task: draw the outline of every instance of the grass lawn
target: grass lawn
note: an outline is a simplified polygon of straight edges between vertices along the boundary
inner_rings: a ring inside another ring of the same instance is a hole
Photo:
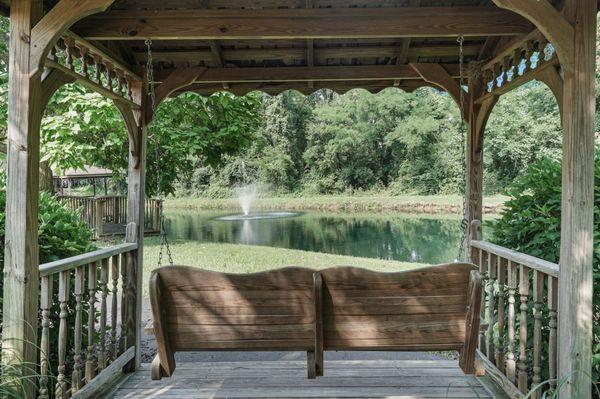
[[[379,271],[399,271],[427,265],[420,264],[336,255],[298,250],[258,246],[198,242],[193,241],[173,241],[171,245],[175,265],[197,266],[209,270],[232,273],[252,273],[287,266],[303,266],[318,269],[339,265],[356,266]],[[144,281],[148,281],[150,272],[156,268],[159,250],[159,237],[149,237],[145,239],[144,256]],[[164,250],[163,264],[167,263],[166,252]],[[147,296],[147,285],[144,285],[144,295]]]
[[[460,213],[463,199],[458,195],[415,196],[411,195],[400,196],[370,195],[358,196],[329,195],[325,196],[289,197],[257,198],[252,207],[258,210],[318,210],[322,211],[369,212],[401,211],[411,213]],[[178,198],[166,200],[165,209],[238,210],[239,206],[235,198],[225,199],[195,198]],[[499,195],[484,197],[484,206],[486,213],[496,213],[507,199],[507,197]]]

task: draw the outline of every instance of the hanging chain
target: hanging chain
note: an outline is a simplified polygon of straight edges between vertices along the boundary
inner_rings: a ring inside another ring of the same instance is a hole
[[[457,256],[456,261],[464,259],[464,250],[467,238],[468,225],[467,212],[467,200],[466,196],[467,190],[467,177],[466,179],[467,168],[466,164],[467,160],[465,143],[466,145],[465,118],[466,114],[465,109],[464,73],[464,37],[462,34],[458,36],[457,41],[459,45],[459,49],[460,99],[460,111],[461,115],[460,128],[461,157],[462,175],[461,187],[462,201],[462,219],[460,225],[462,234]]]
[[[163,250],[166,249],[168,260],[171,266],[174,264],[171,250],[165,228],[164,205],[164,197],[162,189],[162,178],[160,170],[160,160],[161,158],[160,145],[157,131],[156,130],[148,136],[154,143],[155,147],[156,169],[156,186],[158,191],[159,201],[159,223],[160,243],[157,266],[162,267]],[[152,113],[153,117],[156,117],[156,108],[157,110],[155,87],[152,46],[152,41],[148,38],[145,42],[147,49],[147,53],[146,74],[149,86],[148,91],[150,96]]]

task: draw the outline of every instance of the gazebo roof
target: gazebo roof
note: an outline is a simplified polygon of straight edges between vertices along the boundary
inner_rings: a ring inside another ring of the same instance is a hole
[[[427,84],[409,63],[439,63],[454,79],[459,76],[459,48],[456,37],[464,35],[464,62],[487,59],[514,40],[535,30],[527,20],[515,13],[496,7],[491,0],[194,0],[116,0],[106,11],[80,20],[70,31],[101,48],[141,75],[148,57],[145,40],[151,38],[156,81],[161,82],[173,71],[192,67],[207,68],[200,80],[184,89],[206,94],[225,89],[240,95],[254,89],[275,94],[287,89],[295,89],[307,93],[326,86],[341,93],[358,86],[374,92],[393,85],[409,91]],[[46,0],[48,8],[57,2]]]

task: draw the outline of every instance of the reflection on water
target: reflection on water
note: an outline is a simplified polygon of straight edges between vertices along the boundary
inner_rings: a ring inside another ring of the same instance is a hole
[[[380,215],[370,216],[345,215],[326,213],[308,213],[292,218],[280,219],[230,221],[215,220],[222,214],[202,212],[171,212],[166,215],[166,230],[171,238],[201,241],[269,246],[355,256],[412,262],[440,263],[453,261],[457,253],[460,237],[460,223],[459,219],[437,218],[421,218],[399,215]]]

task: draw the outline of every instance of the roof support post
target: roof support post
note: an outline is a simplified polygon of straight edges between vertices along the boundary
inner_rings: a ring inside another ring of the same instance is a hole
[[[573,60],[573,68],[564,70],[563,114],[563,130],[562,213],[559,286],[558,355],[558,379],[569,379],[559,393],[561,398],[591,398],[592,297],[593,293],[593,251],[594,167],[595,95],[595,59],[597,2],[593,0],[568,0],[565,5],[564,15],[574,28],[574,38],[567,50]]]
[[[8,152],[8,165],[6,207],[5,247],[2,354],[4,364],[15,367],[15,379],[35,375],[37,360],[37,326],[39,282],[38,235],[39,175],[40,126],[42,113],[41,74],[31,74],[30,55],[32,48],[29,38],[33,27],[43,14],[42,0],[12,0],[11,5],[11,23],[9,69]],[[24,379],[26,398],[35,398],[35,378],[29,377]]]
[[[484,133],[487,122],[492,111],[499,97],[493,96],[480,104],[475,101],[484,92],[484,85],[479,64],[470,65],[470,71],[468,81],[469,95],[466,101],[468,101],[465,118],[468,126],[466,145],[466,159],[467,169],[466,190],[465,194],[466,198],[466,217],[469,228],[476,225],[471,222],[477,220],[482,221],[483,217],[483,155]],[[465,259],[470,259],[469,245],[465,245]],[[469,232],[466,237],[468,241],[473,233]]]
[[[591,398],[592,387],[591,374],[593,265],[594,154],[595,88],[595,61],[597,0],[566,0],[562,13],[554,9],[548,0],[530,1],[504,0],[493,0],[496,5],[517,12],[531,21],[546,36],[556,49],[564,73],[562,96],[555,94],[559,102],[562,98],[563,140],[562,188],[560,267],[558,294],[559,298],[558,335],[558,380],[566,380],[559,393],[561,398]],[[556,76],[545,76],[540,79],[549,85],[554,92],[561,87]]]
[[[140,105],[140,110],[128,110],[120,106],[130,138],[130,144],[128,174],[127,214],[126,243],[137,243],[137,249],[132,255],[128,257],[125,265],[126,269],[125,294],[126,302],[124,306],[125,322],[125,349],[135,346],[136,358],[125,367],[125,371],[133,371],[140,366],[141,358],[140,344],[142,295],[144,222],[145,212],[146,153],[147,149],[148,98],[145,82],[135,82],[132,90],[134,102]]]

